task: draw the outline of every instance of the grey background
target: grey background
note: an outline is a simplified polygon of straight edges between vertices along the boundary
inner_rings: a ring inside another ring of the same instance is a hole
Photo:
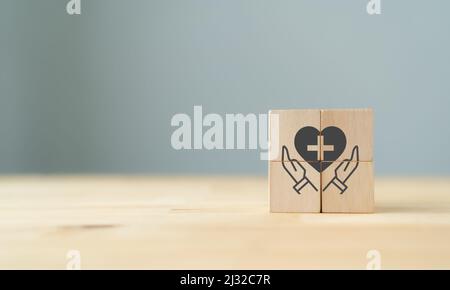
[[[171,128],[170,121],[173,114],[181,112],[193,115],[193,105],[202,105],[205,113],[263,113],[272,108],[373,107],[376,115],[375,146],[376,173],[380,175],[446,175],[450,173],[449,109],[450,105],[450,1],[382,0],[382,16],[369,16],[366,12],[366,0],[327,1],[223,0],[164,0],[154,1],[82,0],[82,16],[70,16],[65,13],[66,0],[2,0],[0,4],[0,174],[30,173],[254,173],[265,174],[267,165],[259,159],[258,151],[174,151],[170,145]]]

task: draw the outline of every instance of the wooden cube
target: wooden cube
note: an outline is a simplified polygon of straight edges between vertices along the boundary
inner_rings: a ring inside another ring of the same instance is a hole
[[[299,161],[317,161],[314,151],[305,156],[301,156],[296,148],[295,144],[296,136],[300,129],[305,128],[312,130],[320,130],[320,110],[314,110],[310,109],[302,110],[273,110],[269,112],[269,140],[272,147],[273,145],[275,154],[272,156],[271,161],[281,161],[282,146],[286,146],[292,158],[293,158]],[[316,141],[315,139],[311,140],[311,144]]]
[[[272,212],[332,212],[363,213],[374,212],[373,149],[373,113],[371,109],[365,109],[333,110],[274,110],[269,113],[270,143],[274,154],[269,162],[269,178],[270,208]]]
[[[304,212],[319,213],[321,208],[321,194],[320,173],[317,171],[306,162],[287,162],[271,161],[269,164],[269,180],[270,202],[270,212]]]
[[[359,161],[373,161],[373,113],[371,109],[337,109],[335,110],[327,109],[325,110],[321,110],[321,130],[322,134],[330,127],[336,127],[345,134],[346,143],[342,153],[337,159],[331,158],[333,154],[328,154],[329,152],[325,151],[323,160],[332,162],[335,161],[341,161],[347,158],[351,153],[355,145],[359,147]],[[328,144],[327,136],[325,134],[324,139],[324,147]]]
[[[357,162],[349,161],[344,161],[340,162],[333,162],[327,169],[322,172],[322,187],[321,191],[322,201],[322,212],[329,213],[372,213],[374,210],[374,190],[373,163],[361,161]]]

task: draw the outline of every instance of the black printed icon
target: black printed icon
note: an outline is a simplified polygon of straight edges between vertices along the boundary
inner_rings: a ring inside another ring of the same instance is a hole
[[[288,150],[286,146],[283,146],[282,151],[282,165],[285,171],[288,173],[295,183],[293,189],[299,194],[301,194],[301,190],[306,186],[309,185],[316,191],[318,191],[317,187],[310,181],[306,175],[306,171],[304,167],[300,163],[298,160],[290,158]]]
[[[344,160],[336,167],[335,171],[335,175],[333,179],[324,187],[323,191],[326,191],[331,184],[335,185],[339,189],[341,194],[345,192],[345,191],[349,187],[345,184],[350,177],[356,170],[359,164],[359,146],[354,146],[352,153],[350,158]]]
[[[344,133],[340,128],[332,126],[326,128],[321,131],[311,126],[300,128],[296,134],[294,140],[294,144],[297,151],[304,160],[320,173],[327,169],[330,165],[338,159],[344,151],[347,143],[346,137]],[[335,175],[332,179],[323,189],[324,192],[332,185],[336,187],[342,195],[348,188],[346,184],[348,180],[357,169],[359,164],[359,148],[357,144],[352,150],[350,158],[343,160],[335,169]],[[282,162],[284,170],[288,173],[295,183],[293,188],[299,195],[305,186],[310,185],[316,191],[318,191],[317,187],[309,180],[306,174],[306,170],[298,160],[290,158],[287,146],[282,146]]]
[[[318,129],[308,126],[300,129],[295,135],[294,142],[295,147],[300,156],[319,172],[321,172],[331,165],[331,162],[337,160],[344,150],[346,146],[346,138],[342,130],[336,127],[332,126],[325,128],[321,133]],[[319,161],[331,161],[321,165]]]

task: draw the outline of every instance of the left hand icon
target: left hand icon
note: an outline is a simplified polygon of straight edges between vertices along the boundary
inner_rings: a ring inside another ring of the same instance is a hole
[[[288,150],[286,146],[283,146],[282,151],[282,165],[285,170],[290,176],[293,180],[295,182],[294,189],[299,195],[301,190],[307,185],[309,184],[313,187],[315,191],[319,191],[318,190],[307,177],[305,168],[301,164],[298,160],[290,158]]]

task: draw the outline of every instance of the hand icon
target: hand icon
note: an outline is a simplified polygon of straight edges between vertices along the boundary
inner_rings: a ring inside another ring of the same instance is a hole
[[[315,191],[319,191],[306,176],[306,171],[304,167],[296,160],[290,158],[288,150],[286,146],[282,146],[282,165],[285,170],[290,176],[293,180],[295,182],[294,189],[299,195],[301,190],[308,184],[309,184],[313,187]]]
[[[340,190],[340,194],[343,194],[348,187],[345,183],[346,183],[349,178],[354,172],[357,168],[359,164],[359,147],[356,145],[353,149],[350,158],[345,160],[341,162],[335,170],[335,175],[333,179],[327,184],[323,190],[324,192],[332,183]]]

